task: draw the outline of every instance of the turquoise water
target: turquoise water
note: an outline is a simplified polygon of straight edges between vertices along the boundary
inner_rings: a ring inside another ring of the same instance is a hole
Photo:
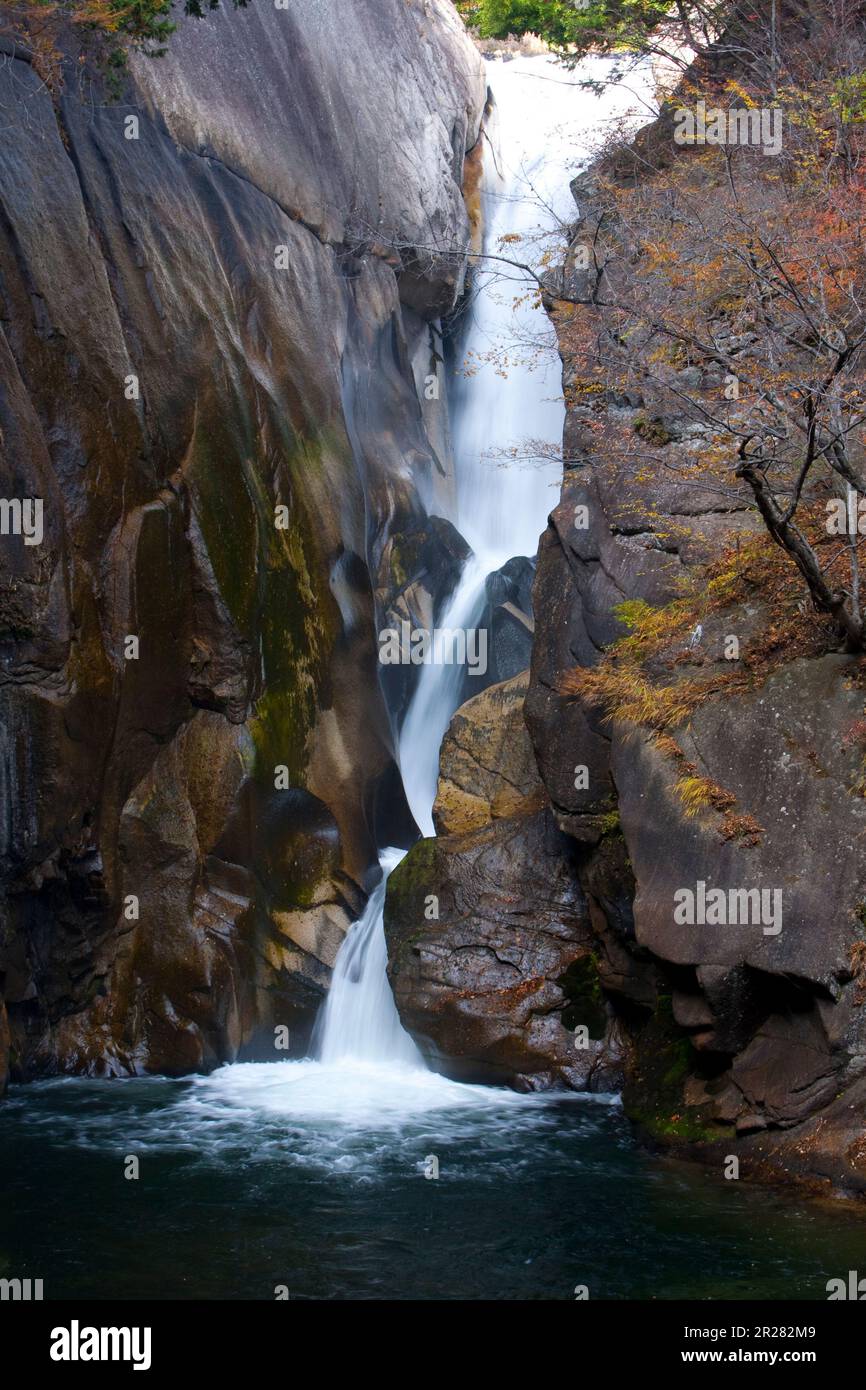
[[[0,1111],[0,1276],[43,1278],[46,1298],[272,1299],[279,1284],[299,1299],[573,1299],[577,1284],[599,1299],[826,1299],[826,1280],[866,1266],[866,1220],[848,1204],[809,1204],[795,1196],[724,1180],[721,1173],[653,1157],[637,1146],[616,1102],[573,1096],[529,1096],[458,1085],[428,1074],[370,1067],[287,1063],[224,1068],[209,1078],[96,1082],[68,1079],[14,1089]],[[139,1180],[123,1177],[128,1155],[139,1159]],[[433,1157],[439,1162],[438,1180],[423,1176]]]

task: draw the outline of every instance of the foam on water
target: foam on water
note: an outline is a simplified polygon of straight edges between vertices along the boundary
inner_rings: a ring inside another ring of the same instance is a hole
[[[499,1114],[519,1108],[526,1098],[502,1089],[457,1083],[427,1069],[394,1063],[343,1059],[337,1064],[324,1064],[312,1061],[236,1065],[224,1068],[196,1083],[193,1094],[195,1102],[224,1104],[245,1109],[318,1122],[333,1121],[342,1126],[361,1129],[402,1128],[421,1118],[468,1106],[480,1116],[494,1110]]]
[[[420,1067],[346,1059],[332,1065],[313,1061],[233,1064],[206,1076],[173,1080],[151,1077],[97,1082],[67,1079],[31,1084],[25,1101],[13,1095],[7,1106],[7,1119],[25,1132],[41,1132],[47,1146],[114,1155],[119,1150],[145,1156],[181,1157],[198,1172],[217,1172],[280,1168],[301,1177],[375,1184],[416,1177],[431,1152],[443,1160],[442,1183],[470,1180],[484,1185],[544,1166],[560,1151],[564,1123],[576,1142],[599,1133],[605,1111],[619,1103],[615,1097],[556,1093],[520,1094],[499,1088],[461,1084]],[[581,1163],[577,1147],[570,1162]]]

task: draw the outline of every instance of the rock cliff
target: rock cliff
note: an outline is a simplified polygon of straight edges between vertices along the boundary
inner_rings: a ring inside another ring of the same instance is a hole
[[[20,47],[0,64],[0,493],[44,502],[42,544],[3,534],[0,580],[2,791],[0,798],[0,1080],[63,1071],[180,1073],[244,1056],[274,1056],[274,1028],[284,1024],[301,1052],[342,936],[374,874],[376,845],[412,834],[393,759],[392,712],[378,682],[376,634],[389,615],[433,609],[461,548],[444,524],[431,529],[425,508],[448,472],[445,403],[431,408],[422,386],[438,369],[438,321],[460,290],[459,258],[429,254],[427,246],[468,247],[472,229],[464,196],[486,96],[481,64],[448,0],[298,0],[283,10],[269,3],[183,22],[163,58],[134,57],[118,96],[69,42],[63,92],[52,98]]]
[[[535,646],[526,717],[557,823],[581,845],[581,879],[597,855],[604,818],[615,814],[628,856],[628,870],[618,878],[623,894],[634,879],[632,921],[604,912],[604,938],[653,962],[652,990],[630,994],[631,1064],[623,1099],[632,1115],[652,1138],[738,1152],[757,1169],[828,1178],[845,1189],[866,1190],[861,1145],[866,1048],[862,982],[863,896],[860,846],[866,821],[858,730],[863,711],[862,661],[834,651],[781,658],[765,670],[766,631],[759,584],[722,604],[697,635],[672,628],[651,672],[665,681],[718,683],[718,689],[660,734],[628,719],[610,719],[599,705],[563,691],[565,672],[593,666],[623,631],[615,611],[635,599],[662,606],[682,595],[681,576],[745,518],[733,511],[720,519],[707,497],[646,495],[627,471],[589,466],[571,470],[541,546],[534,600],[541,640]],[[677,911],[678,892],[766,893],[766,913],[748,920]],[[724,642],[738,633],[749,675],[733,680]],[[591,525],[575,530],[575,508],[587,507]],[[589,777],[574,779],[581,764]]]

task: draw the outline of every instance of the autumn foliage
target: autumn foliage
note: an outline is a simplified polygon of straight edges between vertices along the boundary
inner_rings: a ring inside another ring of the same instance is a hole
[[[703,488],[717,495],[719,510],[750,508],[784,556],[793,594],[798,570],[815,611],[824,616],[850,651],[866,646],[860,579],[866,535],[829,533],[825,520],[831,500],[866,496],[864,357],[866,338],[866,31],[860,4],[811,5],[812,23],[793,22],[772,32],[749,30],[749,62],[723,74],[711,62],[696,63],[651,134],[628,145],[613,144],[585,187],[584,215],[570,246],[570,268],[553,299],[561,341],[571,372],[571,403],[598,394],[643,402],[638,419],[601,411],[586,425],[597,465],[628,469],[635,484],[661,478],[672,488]],[[784,136],[777,154],[743,144],[675,144],[675,111],[700,102],[710,109],[775,110]]]
[[[62,82],[64,39],[71,31],[85,47],[89,45],[103,62],[115,66],[120,65],[129,46],[137,46],[154,56],[161,54],[176,26],[173,16],[174,0],[24,0],[0,9],[0,36],[13,44],[29,59],[40,76],[54,92]],[[176,11],[201,19],[207,11],[218,8],[219,0],[185,0]],[[235,7],[244,7],[249,0],[231,0]]]

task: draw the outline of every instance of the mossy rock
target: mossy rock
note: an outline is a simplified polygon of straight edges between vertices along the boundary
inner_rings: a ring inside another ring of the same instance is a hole
[[[426,898],[435,891],[441,877],[438,870],[438,842],[434,837],[418,841],[391,874],[388,881],[384,917],[391,972],[397,971],[405,954],[420,937],[434,931],[437,923],[425,917]]]
[[[326,805],[307,791],[300,789],[273,790],[266,795],[251,787],[250,792],[255,809],[257,868],[268,884],[272,905],[281,910],[308,909],[334,898],[334,882],[339,878],[341,858],[340,836],[336,821]]]
[[[556,980],[568,1001],[562,1011],[561,1020],[564,1027],[573,1032],[576,1027],[583,1025],[588,1029],[590,1040],[601,1040],[605,1035],[608,1019],[602,990],[599,979],[597,958],[592,952],[572,962],[565,973]]]
[[[257,445],[250,422],[239,412],[238,434],[229,446],[210,437],[205,423],[198,426],[193,446],[190,478],[196,515],[221,597],[240,636],[261,655],[262,695],[250,727],[255,746],[255,777],[265,785],[273,781],[275,766],[287,765],[292,783],[302,785],[306,767],[306,743],[320,709],[329,706],[329,658],[339,630],[339,615],[328,583],[328,566],[319,537],[321,528],[302,503],[309,491],[309,476],[318,474],[327,439],[287,437],[284,467],[290,479],[279,499],[290,506],[292,525],[285,531],[274,526],[274,501],[255,463]]]
[[[711,1120],[712,1105],[686,1106],[683,1090],[685,1081],[694,1071],[697,1057],[687,1035],[674,1021],[670,995],[659,996],[656,1009],[636,1041],[637,1060],[622,1095],[624,1109],[628,1117],[651,1137],[661,1142],[710,1143],[718,1140],[730,1132]]]
[[[648,419],[644,417],[638,417],[634,422],[634,430],[645,442],[656,447],[664,447],[674,441],[674,437],[666,427],[659,417]]]

